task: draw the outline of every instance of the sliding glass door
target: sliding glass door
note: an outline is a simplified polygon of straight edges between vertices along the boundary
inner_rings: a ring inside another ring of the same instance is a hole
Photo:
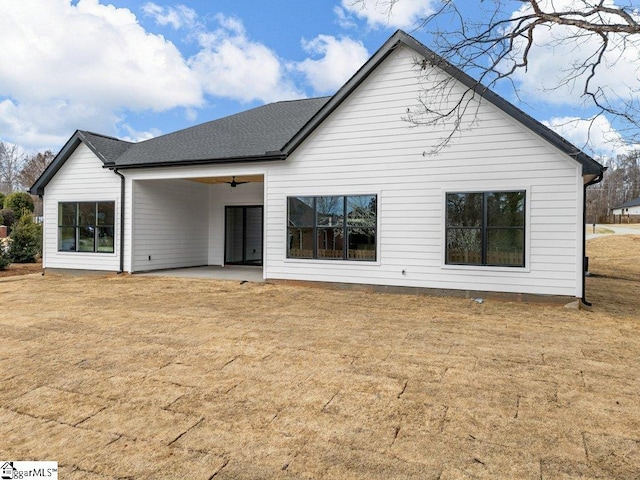
[[[227,206],[225,210],[225,264],[258,265],[262,265],[263,223],[263,206]]]

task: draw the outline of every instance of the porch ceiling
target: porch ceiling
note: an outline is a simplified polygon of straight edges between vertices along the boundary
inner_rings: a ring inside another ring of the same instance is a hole
[[[212,184],[228,183],[232,181],[233,176],[217,176],[215,177],[208,177],[190,178],[189,180],[201,183]],[[263,175],[241,175],[235,177],[236,182],[258,182],[262,183],[264,179]]]

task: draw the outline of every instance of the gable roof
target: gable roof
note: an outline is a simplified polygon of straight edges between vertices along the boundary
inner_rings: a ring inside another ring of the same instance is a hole
[[[243,112],[138,143],[123,141],[116,138],[79,130],[70,138],[45,171],[29,190],[31,194],[43,195],[45,187],[79,145],[84,142],[103,163],[106,168],[134,168],[218,163],[240,161],[252,161],[283,160],[287,157],[280,151],[288,140],[314,116],[330,97],[316,98],[277,102],[265,105]]]
[[[612,208],[612,210],[620,209],[623,208],[627,208],[636,206],[640,206],[640,197],[637,198],[629,201],[628,201],[619,206]]]
[[[456,79],[480,96],[494,105],[554,146],[581,164],[583,175],[601,175],[605,168],[598,162],[562,137],[480,83],[467,74],[444,59],[411,36],[401,30],[397,30],[385,43],[327,103],[309,123],[293,137],[283,150],[288,153],[296,148],[331,113],[393,52],[400,46],[406,46]]]
[[[67,142],[42,174],[30,188],[29,193],[37,195],[43,195],[45,187],[66,161],[82,142],[107,166],[113,164],[117,158],[129,148],[133,143],[121,140],[115,138],[86,131],[77,130]]]
[[[284,160],[391,54],[400,46],[406,46],[431,62],[555,147],[581,164],[583,176],[599,177],[605,169],[602,165],[563,138],[444,59],[403,31],[397,30],[385,43],[333,96],[272,103],[233,115],[148,140],[137,143],[126,142],[115,138],[78,130],[70,139],[43,174],[30,189],[30,193],[42,195],[47,184],[82,141],[103,161],[105,167],[122,169],[238,162]]]

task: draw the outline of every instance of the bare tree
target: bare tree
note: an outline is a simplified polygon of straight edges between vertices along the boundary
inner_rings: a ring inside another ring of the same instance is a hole
[[[583,103],[590,111],[587,120],[593,121],[605,113],[627,144],[640,143],[640,81],[638,60],[627,69],[633,72],[628,80],[626,91],[609,88],[604,80],[608,69],[617,63],[632,63],[624,52],[640,51],[640,14],[634,0],[622,0],[623,5],[615,5],[613,0],[519,0],[520,9],[513,10],[514,3],[506,0],[483,0],[467,11],[455,0],[434,0],[435,12],[422,20],[419,27],[431,35],[432,47],[441,57],[475,77],[478,82],[454,106],[446,101],[435,101],[433,91],[422,98],[420,107],[410,113],[408,120],[415,124],[437,125],[445,123],[457,130],[463,122],[463,115],[477,98],[474,92],[481,92],[484,87],[493,88],[498,82],[509,83],[517,95],[517,77],[532,65],[536,50],[551,47],[562,50],[571,49],[578,60],[567,64],[566,58],[556,58],[557,76],[554,83],[545,85],[547,90],[556,90],[571,87],[580,91]],[[364,8],[374,6],[387,8],[390,16],[397,4],[406,0],[353,0]],[[443,85],[445,97],[451,86]],[[550,79],[538,79],[542,82]]]
[[[25,160],[23,166],[18,175],[18,182],[21,188],[25,190],[28,190],[42,174],[46,168],[51,162],[55,156],[51,150],[46,150],[48,151],[38,153],[30,156]]]
[[[587,190],[587,221],[593,223],[607,223],[614,220],[611,214],[611,210],[629,201],[640,197],[640,151],[632,151],[630,153],[609,159],[605,162],[607,167],[603,181]]]
[[[22,169],[25,158],[21,149],[16,145],[0,141],[0,192],[7,194],[13,193],[14,190],[18,189],[20,185],[19,180],[19,174]]]
[[[22,167],[18,174],[17,179],[20,189],[27,190],[31,187],[44,171],[48,165],[52,162],[55,156],[52,151],[48,150],[44,152],[40,152],[30,156],[25,159]],[[32,195],[34,203],[34,213],[37,217],[42,215],[42,201],[40,197],[36,195]]]

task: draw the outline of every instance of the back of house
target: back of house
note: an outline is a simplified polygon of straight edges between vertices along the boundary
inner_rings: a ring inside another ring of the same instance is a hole
[[[584,298],[584,203],[586,186],[602,179],[603,167],[572,145],[446,62],[400,30],[332,97],[279,102],[136,144],[78,130],[31,190],[44,197],[44,267],[136,272],[189,266],[243,264],[261,268],[265,279],[322,282],[473,292],[490,292]],[[437,102],[443,107],[461,105],[458,115],[434,123],[420,115],[422,104]]]

